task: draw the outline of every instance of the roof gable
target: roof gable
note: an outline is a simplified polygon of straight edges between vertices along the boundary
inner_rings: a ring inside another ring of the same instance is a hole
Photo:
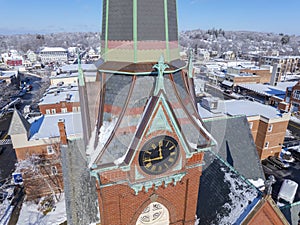
[[[26,134],[28,133],[30,128],[30,124],[21,114],[17,109],[15,109],[13,114],[9,130],[9,135]]]

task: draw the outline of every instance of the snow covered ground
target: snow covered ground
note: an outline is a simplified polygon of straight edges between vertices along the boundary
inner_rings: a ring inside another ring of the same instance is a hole
[[[54,209],[45,215],[42,214],[44,213],[38,210],[38,205],[32,202],[23,202],[22,207],[17,225],[25,225],[23,224],[38,225],[42,224],[45,225],[58,225],[66,221],[67,219],[65,205],[65,200],[64,195],[62,195],[59,201],[55,203],[55,205]]]
[[[5,225],[9,222],[10,216],[13,210],[13,206],[11,206],[11,198],[8,199],[8,197],[13,195],[13,193],[14,187],[8,187],[10,188],[6,188],[5,191],[7,194],[6,198],[0,205],[0,225]]]

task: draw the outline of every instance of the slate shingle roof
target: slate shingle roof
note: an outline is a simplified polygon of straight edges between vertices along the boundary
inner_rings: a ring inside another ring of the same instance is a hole
[[[217,118],[209,120],[204,120],[204,124],[210,134],[214,137],[218,144],[214,149],[215,152],[237,170],[241,174],[248,179],[252,179],[256,180],[260,178],[265,180],[264,173],[260,162],[256,148],[248,123],[246,116],[240,116],[238,117],[224,117],[219,119]]]
[[[213,224],[218,225],[220,224],[225,225],[240,224],[240,223],[262,197],[261,193],[253,186],[251,185],[218,157],[211,152],[207,151],[204,157],[205,166],[203,168],[203,172],[200,181],[199,193],[198,198],[197,216],[200,220],[199,225],[211,225]]]

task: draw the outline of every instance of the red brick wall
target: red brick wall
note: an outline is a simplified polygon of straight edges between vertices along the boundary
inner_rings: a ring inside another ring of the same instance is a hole
[[[269,201],[266,201],[249,222],[248,225],[280,225],[289,224],[286,222],[287,223],[283,222],[283,221],[275,210],[271,205]],[[279,209],[278,210],[279,212]]]
[[[187,171],[187,175],[179,182],[175,185],[170,183],[166,188],[163,184],[156,191],[154,187],[146,192],[141,190],[136,196],[133,189],[130,188],[127,183],[109,186],[98,189],[101,217],[101,225],[107,225],[116,224],[120,225],[135,224],[139,216],[142,212],[151,202],[151,195],[156,194],[158,198],[154,201],[161,203],[168,209],[170,216],[170,224],[194,224],[197,204],[198,191],[201,172],[200,168],[194,168]]]
[[[241,72],[250,73],[252,73],[260,77],[260,81],[258,82],[263,83],[270,83],[272,73],[271,75],[270,70],[256,70],[248,69],[244,69],[242,70],[241,71]]]
[[[40,105],[39,107],[40,111],[42,114],[46,114],[46,110],[49,109],[51,114],[51,109],[55,109],[56,111],[56,113],[61,113],[61,108],[67,108],[67,112],[73,112],[73,107],[80,107],[80,103],[78,102],[59,102],[61,103],[54,104]]]
[[[30,156],[35,155],[39,157],[35,160],[31,160],[32,166],[25,167],[21,171],[24,183],[25,190],[27,197],[29,200],[52,194],[52,189],[55,193],[59,193],[64,189],[63,185],[63,181],[62,166],[60,160],[60,151],[59,144],[52,144],[53,149],[55,153],[53,154],[47,154],[47,145],[33,146],[25,148],[21,148],[15,149],[18,161],[20,162],[24,160],[30,161]],[[57,170],[57,174],[55,175],[52,174],[52,167],[55,166]]]
[[[261,121],[259,123],[257,135],[255,142],[259,155],[261,159],[262,160],[272,155],[278,155],[281,150],[285,135],[286,130],[288,125],[288,121],[279,122],[273,123],[268,124],[268,123]],[[268,127],[272,124],[273,126],[272,131],[268,133]],[[265,148],[265,143],[269,141],[269,145],[268,148]]]

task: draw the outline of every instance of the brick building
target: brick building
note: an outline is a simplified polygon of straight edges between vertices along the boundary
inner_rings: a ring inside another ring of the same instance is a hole
[[[40,101],[39,105],[39,109],[42,114],[54,114],[61,113],[76,112],[80,112],[79,94],[77,85],[60,86],[52,85],[44,95],[44,96]]]
[[[264,56],[260,58],[260,65],[269,65],[273,67],[272,70],[272,74],[270,83],[276,87],[277,83],[285,79],[286,76],[295,72],[299,69],[299,56]]]
[[[300,112],[300,82],[299,82],[295,85],[287,88],[285,100],[285,102],[289,103],[289,110],[294,113],[296,112]]]
[[[61,143],[65,142],[66,138],[80,137],[82,134],[82,130],[80,124],[75,127],[76,122],[81,120],[80,114],[73,113],[57,115],[44,115],[36,119],[31,124],[15,109],[9,131],[13,146],[15,150],[18,162],[17,170],[22,173],[27,199],[35,199],[44,196],[63,192],[63,178],[61,160],[60,142]]]
[[[236,67],[229,67],[227,72],[230,74],[251,74],[256,76],[260,78],[258,79],[256,79],[255,82],[251,81],[251,79],[249,83],[270,83],[272,73],[271,72],[271,67],[267,65],[259,67],[252,65],[246,66],[241,66],[243,65]],[[246,81],[243,83],[247,83]]]
[[[208,113],[207,110],[202,107],[198,107],[200,115],[205,118],[221,117],[225,115],[234,116],[242,115],[246,115],[258,153],[260,159],[263,160],[269,156],[276,155],[278,156],[281,151],[283,143],[290,117],[290,113],[280,113],[280,111],[270,106],[266,105],[256,102],[244,100],[230,100],[226,101],[216,101],[214,109],[210,109],[206,107],[209,110],[214,113]]]

